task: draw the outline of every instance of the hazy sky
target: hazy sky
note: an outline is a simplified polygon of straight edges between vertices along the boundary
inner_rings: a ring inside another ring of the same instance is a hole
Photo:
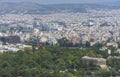
[[[63,3],[90,3],[103,2],[111,2],[120,1],[118,0],[0,0],[0,2],[30,2],[28,1],[32,2],[36,2],[42,4],[55,4],[58,3],[56,4]]]

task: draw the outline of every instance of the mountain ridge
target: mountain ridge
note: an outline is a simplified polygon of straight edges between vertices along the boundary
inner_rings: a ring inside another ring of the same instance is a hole
[[[84,3],[78,4],[54,4],[42,5],[38,3],[28,2],[24,2],[16,3],[2,2],[4,3],[0,3],[0,14],[12,13],[13,14],[19,13],[30,14],[44,14],[56,12],[64,12],[62,11],[66,12],[64,11],[69,12],[87,12],[87,9],[102,9],[106,8],[110,9],[113,8],[117,8],[115,7],[109,6],[102,4],[82,4]]]

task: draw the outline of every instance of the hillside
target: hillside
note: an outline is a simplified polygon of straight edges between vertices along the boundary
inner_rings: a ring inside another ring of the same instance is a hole
[[[16,13],[20,14],[18,13],[29,14],[44,14],[56,12],[87,12],[88,9],[99,9],[108,8],[110,9],[114,7],[110,6],[112,7],[108,6],[107,6],[100,4],[56,4],[42,5],[37,3],[27,2],[23,2],[19,3],[0,3],[0,14],[12,13],[16,14]]]

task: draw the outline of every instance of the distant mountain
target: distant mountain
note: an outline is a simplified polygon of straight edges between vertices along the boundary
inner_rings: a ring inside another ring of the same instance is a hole
[[[13,13],[17,13],[32,14],[43,14],[57,12],[87,12],[87,9],[100,9],[107,8],[111,8],[113,7],[99,4],[53,4],[45,5],[41,5],[37,3],[27,2],[22,2],[20,3],[0,3],[0,14]]]
[[[112,8],[117,9],[115,8],[120,8],[120,1],[119,0],[117,1],[113,1],[109,2],[99,3],[100,4],[105,5]]]
[[[42,10],[43,9],[39,4],[35,3],[0,3],[0,12],[1,14],[4,13],[2,14],[7,13],[33,13],[31,12],[32,10],[34,14],[34,11],[37,11],[41,9]]]

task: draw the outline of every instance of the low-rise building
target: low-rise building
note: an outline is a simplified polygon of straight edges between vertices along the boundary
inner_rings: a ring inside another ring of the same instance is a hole
[[[96,58],[87,56],[83,56],[85,57],[82,57],[82,60],[87,63],[92,63],[96,64],[102,68],[102,69],[106,69],[107,67],[106,63],[106,59],[102,58]]]

